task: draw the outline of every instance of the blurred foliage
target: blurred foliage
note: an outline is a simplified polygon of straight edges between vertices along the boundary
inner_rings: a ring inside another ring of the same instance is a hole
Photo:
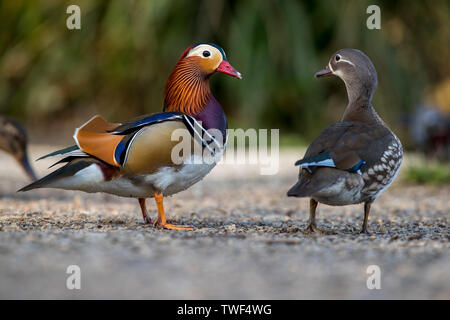
[[[215,76],[212,81],[213,92],[224,108],[230,120],[230,127],[259,127],[282,128],[282,133],[296,133],[307,139],[314,137],[326,124],[340,119],[347,101],[343,83],[337,79],[317,80],[312,76],[325,65],[336,50],[346,47],[361,48],[373,61],[379,73],[379,87],[374,99],[375,108],[395,130],[401,117],[425,99],[449,111],[450,95],[450,11],[448,0],[421,1],[367,1],[363,0],[345,1],[326,0],[308,1],[153,0],[149,1],[65,1],[57,0],[37,1],[0,1],[0,112],[44,126],[59,120],[84,121],[98,112],[113,122],[143,114],[161,111],[162,94],[166,79],[182,51],[191,44],[198,42],[215,42],[224,48],[230,61],[244,76],[243,82],[223,76]],[[81,7],[81,30],[67,30],[66,25],[66,7],[75,3]],[[382,30],[368,30],[366,7],[377,3],[381,8]]]
[[[416,165],[412,165],[408,167],[404,175],[403,179],[407,182],[411,183],[428,184],[446,184],[450,183],[450,164],[428,163],[429,164]]]

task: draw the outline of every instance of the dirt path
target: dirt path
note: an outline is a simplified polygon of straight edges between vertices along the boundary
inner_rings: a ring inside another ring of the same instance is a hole
[[[181,232],[158,230],[143,224],[137,201],[105,195],[51,190],[41,190],[18,194],[14,192],[28,182],[21,171],[4,154],[0,154],[0,298],[176,298],[230,299],[373,298],[450,298],[449,187],[407,187],[396,183],[376,201],[373,207],[370,222],[372,236],[358,235],[363,215],[361,206],[333,207],[319,205],[318,217],[319,227],[336,231],[336,235],[312,236],[302,233],[307,221],[308,200],[287,198],[284,193],[295,180],[297,171],[292,165],[298,153],[284,152],[281,156],[280,173],[275,176],[259,176],[257,166],[219,166],[202,182],[187,191],[166,200],[165,205],[169,217],[180,223],[194,225],[195,231]],[[81,290],[67,290],[66,285],[66,267],[77,264],[81,269]],[[368,265],[378,265],[381,270],[381,290],[369,290],[366,286]],[[44,152],[49,148],[36,146],[32,148],[33,157]],[[49,162],[39,163],[39,175],[45,174]],[[147,200],[152,213],[156,216],[154,202]]]

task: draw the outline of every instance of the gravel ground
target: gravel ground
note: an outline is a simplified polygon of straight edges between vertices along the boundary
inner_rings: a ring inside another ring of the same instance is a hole
[[[308,217],[309,200],[286,198],[285,193],[296,179],[297,169],[292,165],[301,152],[283,151],[280,157],[280,172],[275,176],[260,176],[258,166],[220,165],[203,181],[190,189],[165,200],[167,216],[178,223],[194,225],[195,231],[178,231],[160,230],[143,224],[137,201],[104,195],[46,189],[21,193],[14,192],[28,181],[7,155],[0,153],[0,298],[89,298],[212,299],[293,299],[314,298],[371,299],[394,298],[398,299],[419,298],[450,299],[449,185],[437,187],[405,186],[397,182],[374,203],[370,220],[371,236],[357,234],[363,218],[362,206],[333,207],[318,205],[319,228],[336,231],[335,235],[308,235],[302,232]],[[77,264],[81,269],[81,290],[67,290],[66,285],[66,267]],[[381,290],[369,290],[366,286],[368,265],[378,265],[381,270]],[[32,146],[33,159],[50,149],[44,146]],[[45,174],[51,161],[36,164],[39,175]],[[148,206],[155,217],[156,211],[153,201],[148,199]]]

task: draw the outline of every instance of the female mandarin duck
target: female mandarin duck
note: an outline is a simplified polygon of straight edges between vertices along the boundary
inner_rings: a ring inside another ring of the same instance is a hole
[[[343,49],[336,52],[331,58],[327,67],[317,73],[316,77],[335,75],[341,78],[346,86],[349,102],[341,121],[331,125],[324,129],[308,148],[303,158],[296,163],[300,168],[298,182],[288,192],[288,196],[310,198],[310,219],[307,232],[321,231],[316,227],[315,213],[318,202],[335,206],[364,203],[364,221],[362,226],[361,233],[368,233],[368,218],[371,205],[375,200],[392,182],[398,173],[402,160],[402,146],[399,140],[378,115],[370,102],[377,85],[377,74],[374,66],[370,60],[363,52],[353,49]]]
[[[13,156],[23,169],[30,179],[35,180],[36,176],[28,160],[27,151],[27,136],[25,130],[21,126],[21,125],[12,119],[8,118],[9,117],[0,116],[0,148]]]
[[[159,216],[153,225],[169,229],[190,229],[189,227],[167,223],[163,206],[163,196],[169,196],[184,190],[201,180],[214,167],[215,163],[195,162],[192,155],[183,158],[181,163],[172,162],[172,150],[179,141],[172,141],[172,133],[179,128],[189,133],[190,144],[200,143],[201,147],[211,149],[209,144],[214,143],[220,147],[213,149],[220,155],[224,147],[227,125],[226,117],[220,105],[210,91],[209,79],[214,73],[219,72],[241,79],[241,75],[229,63],[222,48],[214,44],[198,44],[189,47],[184,51],[169,78],[165,87],[164,112],[141,117],[123,124],[107,122],[101,117],[97,115],[75,131],[74,138],[77,145],[50,154],[42,158],[62,154],[66,157],[57,163],[67,162],[67,164],[52,173],[20,190],[25,191],[37,188],[56,188],[89,192],[103,192],[125,197],[138,198],[145,223],[152,223],[145,206],[146,197],[155,197]],[[219,141],[207,133],[211,130],[219,130],[223,138]],[[206,135],[209,139],[198,138]]]

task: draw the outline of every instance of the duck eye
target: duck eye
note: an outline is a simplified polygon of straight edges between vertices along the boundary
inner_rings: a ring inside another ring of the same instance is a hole
[[[203,57],[208,57],[212,54],[208,51],[207,50],[203,51]]]
[[[336,61],[338,61],[342,58],[341,57],[340,55],[336,55],[335,58]]]

